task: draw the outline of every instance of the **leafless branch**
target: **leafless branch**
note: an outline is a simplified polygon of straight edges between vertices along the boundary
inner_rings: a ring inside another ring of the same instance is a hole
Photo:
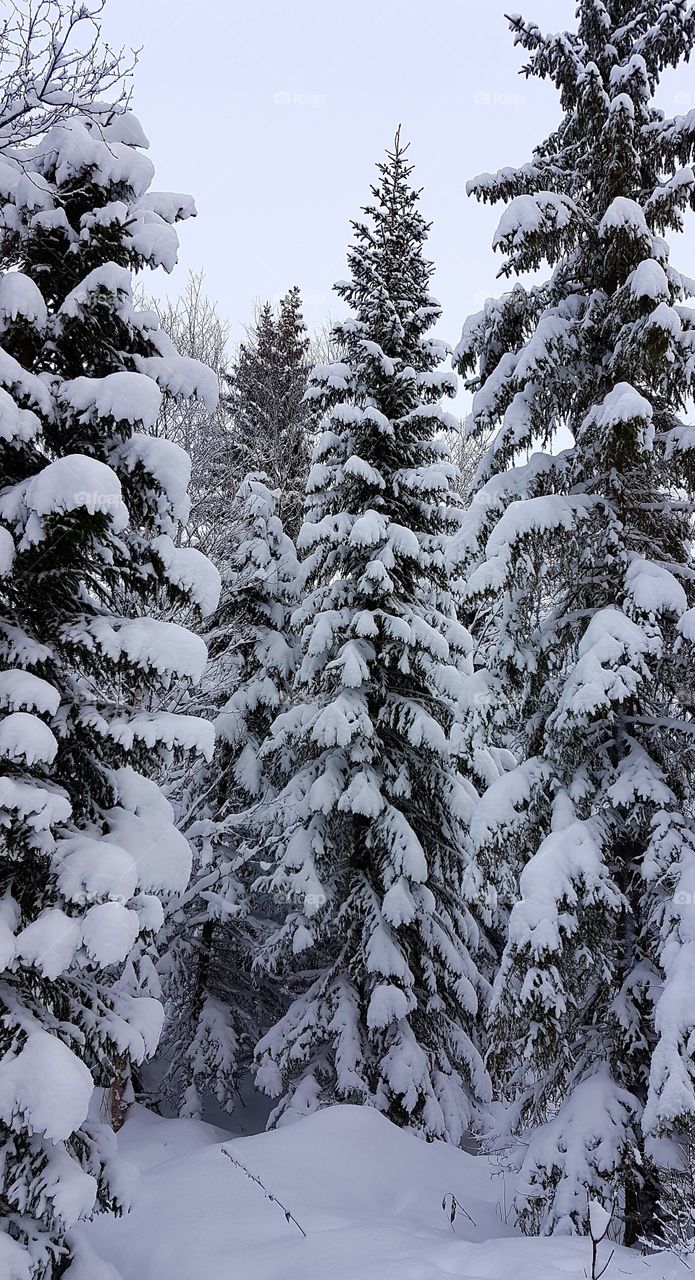
[[[307,1238],[304,1230],[292,1213],[279,1200],[276,1196],[270,1193],[261,1180],[260,1177],[250,1172],[240,1161],[236,1160],[226,1148],[222,1147],[221,1151],[232,1163],[237,1168],[248,1178],[258,1186],[260,1187],[266,1199],[278,1206],[283,1213],[287,1222],[292,1222],[298,1229],[304,1238]]]
[[[137,51],[112,48],[101,39],[101,17],[107,0],[3,0],[4,17],[0,22],[0,144],[16,150],[34,142],[49,129],[74,114],[88,115],[98,124],[105,124],[129,104],[131,91],[128,81],[137,60]]]

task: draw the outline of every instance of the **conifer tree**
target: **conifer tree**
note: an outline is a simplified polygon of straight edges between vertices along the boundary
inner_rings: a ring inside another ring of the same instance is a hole
[[[65,1231],[96,1206],[119,1208],[124,1190],[110,1127],[87,1112],[95,1086],[115,1089],[115,1121],[120,1120],[132,1067],[154,1050],[162,1023],[147,943],[162,923],[159,893],[182,889],[190,871],[190,848],[174,827],[171,807],[150,778],[158,764],[193,748],[211,752],[211,727],[201,720],[157,710],[172,678],[198,681],[207,658],[203,641],[182,628],[147,616],[154,601],[164,598],[210,610],[216,604],[216,572],[200,553],[175,547],[177,528],[187,514],[188,461],[183,451],[150,435],[164,394],[216,396],[215,378],[204,367],[180,357],[152,319],[132,306],[131,271],[175,262],[177,241],[172,223],[195,212],[189,197],[149,193],[153,171],[140,125],[123,107],[94,102],[54,123],[39,142],[1,151],[2,271],[0,278],[0,797],[0,1145],[0,1267],[43,1280],[62,1275],[71,1258]]]
[[[295,540],[301,523],[303,500],[313,434],[317,427],[316,413],[311,401],[304,398],[310,369],[308,335],[302,316],[300,291],[295,285],[280,301],[277,313],[268,302],[262,306],[245,342],[241,344],[228,380],[223,402],[229,416],[232,445],[229,461],[237,484],[251,471],[262,471],[267,474],[271,488],[278,491],[278,512],[287,535]]]
[[[694,385],[695,312],[685,305],[693,284],[670,264],[666,234],[680,230],[685,212],[695,204],[695,128],[691,116],[668,120],[652,101],[662,72],[689,57],[695,36],[695,11],[682,0],[579,0],[577,31],[547,36],[520,18],[509,19],[515,40],[530,56],[524,73],[553,81],[561,95],[561,123],[525,164],[476,178],[469,188],[480,200],[509,202],[494,239],[507,277],[549,265],[545,282],[513,288],[466,323],[454,365],[473,378],[472,432],[496,432],[478,473],[478,491],[467,520],[468,605],[485,613],[489,678],[504,694],[517,725],[518,767],[483,797],[480,848],[492,866],[504,849],[503,875],[521,877],[492,1003],[491,1062],[498,1086],[511,1102],[515,1130],[524,1134],[517,1198],[525,1230],[578,1230],[586,1224],[588,1194],[614,1209],[627,1243],[649,1232],[658,1192],[659,1168],[695,1123],[692,956],[695,943],[692,686],[695,594],[692,535],[695,430],[685,416]]]
[[[249,906],[248,888],[258,871],[247,847],[274,789],[261,749],[276,716],[286,705],[295,661],[286,623],[297,585],[296,553],[275,511],[276,497],[263,474],[251,473],[242,482],[231,505],[221,599],[206,637],[211,660],[195,708],[215,723],[216,745],[213,760],[189,772],[179,806],[185,828],[197,854],[192,881],[175,907],[161,968],[169,1013],[162,1054],[170,1063],[161,1091],[184,1115],[201,1115],[203,1095],[213,1096],[223,1108],[232,1110],[239,1081],[251,1064],[255,1042],[278,1011],[278,1000],[251,970],[266,927],[267,905]]]
[[[301,651],[291,707],[277,718],[263,755],[283,784],[261,843],[261,856],[273,860],[255,892],[270,892],[286,906],[260,957],[261,969],[289,984],[290,1008],[258,1044],[258,1084],[277,1100],[274,1123],[337,1100],[365,1103],[429,1137],[459,1142],[489,1084],[472,1032],[485,986],[477,967],[478,927],[467,901],[467,823],[475,798],[474,786],[460,772],[456,746],[457,715],[467,670],[468,635],[456,621],[445,553],[454,518],[456,472],[440,432],[455,425],[438,401],[456,388],[453,376],[437,369],[447,347],[428,333],[441,312],[428,290],[433,267],[423,254],[428,226],[419,210],[406,153],[398,136],[380,171],[364,221],[355,222],[349,280],[335,287],[353,313],[332,334],[345,359],[313,369],[309,394],[325,415],[308,482],[305,523],[300,536],[304,597],[292,620]],[[291,753],[292,771],[283,768],[283,753]]]

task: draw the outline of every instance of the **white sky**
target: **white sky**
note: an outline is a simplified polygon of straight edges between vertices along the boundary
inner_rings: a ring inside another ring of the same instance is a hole
[[[495,280],[498,263],[489,246],[502,208],[483,208],[465,196],[466,180],[481,171],[523,162],[557,122],[559,111],[553,86],[518,76],[524,52],[514,46],[503,14],[521,0],[278,0],[108,0],[104,33],[113,43],[143,46],[135,83],[134,108],[148,136],[157,173],[155,188],[194,194],[200,216],[181,227],[180,265],[171,278],[157,271],[145,284],[152,293],[178,292],[189,269],[205,271],[207,291],[231,321],[235,340],[252,316],[255,299],[277,298],[296,282],[302,288],[307,323],[313,329],[343,308],[331,294],[332,283],[346,274],[345,255],[350,236],[349,222],[366,200],[374,169],[400,122],[411,151],[424,214],[433,224],[428,250],[437,267],[433,290],[445,308],[438,335],[456,343],[466,314],[507,285]],[[687,65],[663,82],[660,105],[671,115],[695,106],[695,73]],[[523,12],[547,31],[572,26],[575,0],[526,0]],[[675,265],[695,276],[695,232],[690,231],[675,257]]]

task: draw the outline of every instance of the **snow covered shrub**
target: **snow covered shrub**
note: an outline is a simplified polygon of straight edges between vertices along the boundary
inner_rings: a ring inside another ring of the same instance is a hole
[[[692,1126],[680,1136],[675,1145],[677,1158],[667,1166],[659,1168],[660,1193],[655,1215],[655,1223],[650,1236],[643,1236],[641,1243],[650,1250],[667,1250],[684,1262],[695,1254],[695,1139]]]

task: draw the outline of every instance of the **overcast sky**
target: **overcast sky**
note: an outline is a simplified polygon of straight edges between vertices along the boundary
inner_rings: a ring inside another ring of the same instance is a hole
[[[504,17],[511,0],[353,0],[341,5],[326,0],[108,0],[104,32],[113,43],[143,46],[136,74],[134,107],[150,140],[158,188],[194,194],[200,216],[181,228],[180,267],[169,279],[160,272],[155,293],[178,292],[189,270],[204,270],[209,293],[232,322],[234,338],[240,337],[258,299],[275,299],[296,282],[302,288],[308,325],[313,328],[342,311],[340,301],[331,297],[332,282],[344,276],[350,221],[365,201],[375,165],[400,124],[410,147],[425,214],[433,223],[429,246],[436,268],[434,291],[445,308],[438,336],[457,342],[464,317],[500,288],[490,244],[501,210],[483,208],[465,196],[466,180],[480,172],[522,162],[558,120],[557,96],[550,85],[518,76],[524,53],[514,45]],[[663,83],[661,105],[671,115],[695,105],[695,72],[685,66]],[[575,0],[529,0],[524,12],[548,31],[572,25]],[[695,235],[691,231],[675,262],[695,276]]]

